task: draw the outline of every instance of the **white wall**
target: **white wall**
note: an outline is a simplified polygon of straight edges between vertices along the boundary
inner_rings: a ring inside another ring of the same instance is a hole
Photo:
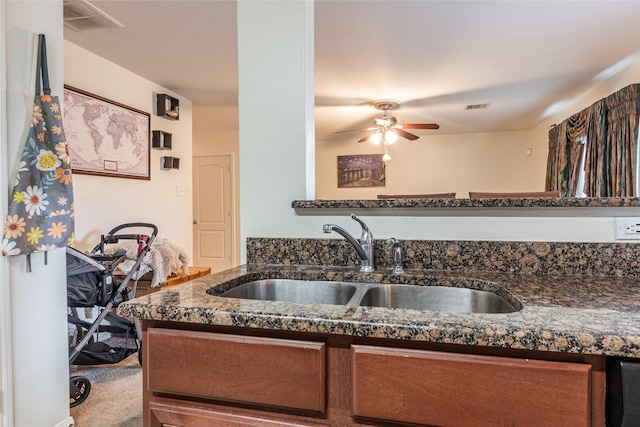
[[[303,40],[304,31],[298,27],[304,23],[307,33],[313,21],[306,20],[298,2],[240,2],[238,7],[239,67],[240,100],[241,224],[242,248],[246,237],[328,237],[321,232],[323,223],[336,222],[357,233],[359,228],[348,216],[314,214],[309,216],[299,215],[291,208],[291,201],[305,198],[305,176],[303,154],[305,139],[304,103],[300,97],[310,96],[304,84],[305,67],[309,67],[312,49],[307,50],[307,55],[300,51],[306,47],[285,40]],[[395,237],[404,239],[605,242],[614,240],[614,216],[594,217],[587,211],[573,211],[569,214],[531,209],[523,215],[513,216],[506,210],[495,216],[449,212],[445,215],[422,217],[407,216],[361,215],[373,231],[375,238]],[[549,124],[567,117],[581,108],[558,111],[558,116],[552,116],[530,132],[537,141],[546,141]],[[635,66],[621,79],[631,83],[640,81],[640,77]],[[268,19],[274,19],[275,24],[269,28],[259,25],[261,14]],[[601,95],[590,95],[591,102],[612,92],[608,89]]]
[[[166,89],[65,40],[64,45],[64,83],[83,90],[151,114],[151,130],[162,130],[172,134],[172,150],[151,149],[151,180],[130,179],[74,174],[74,184],[76,219],[76,248],[90,251],[100,240],[100,234],[105,234],[115,226],[129,222],[145,222],[155,224],[159,229],[159,236],[167,238],[192,256],[192,109],[191,102]],[[154,115],[155,97],[156,93],[166,93],[180,100],[180,121],[171,121]],[[166,171],[160,169],[161,156],[180,157],[180,169]],[[177,196],[176,186],[184,188],[185,196]]]
[[[10,297],[9,313],[4,312],[0,343],[11,346],[9,355],[3,350],[3,369],[11,362],[11,382],[8,387],[3,376],[3,393],[10,394],[3,397],[3,426],[67,426],[73,421],[69,416],[68,392],[69,378],[67,338],[65,252],[60,249],[49,253],[47,266],[41,253],[32,256],[32,272],[26,273],[25,256],[10,257],[10,261],[2,258],[1,280],[2,298]],[[62,1],[38,1],[20,2],[14,1],[0,3],[6,14],[0,32],[0,40],[6,49],[2,53],[0,74],[6,73],[6,111],[2,111],[7,133],[1,135],[3,158],[0,171],[5,196],[14,183],[16,158],[20,155],[30,117],[34,93],[35,72],[33,64],[37,33],[45,33],[47,40],[48,63],[53,94],[61,94],[63,85],[62,60]],[[10,329],[10,338],[6,335]]]

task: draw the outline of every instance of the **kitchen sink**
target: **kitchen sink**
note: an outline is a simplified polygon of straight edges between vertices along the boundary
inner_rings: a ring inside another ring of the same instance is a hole
[[[423,286],[397,285],[377,285],[367,289],[359,302],[360,306],[380,307],[425,310],[454,312],[477,313],[506,313],[518,311],[515,307],[502,297],[491,292],[467,288],[436,286]]]
[[[325,304],[344,305],[350,300],[356,291],[356,287],[346,282],[316,281],[312,281],[281,279],[267,279],[244,283],[225,292],[218,296],[246,299],[277,301],[300,303]]]
[[[407,309],[470,313],[508,313],[520,310],[504,298],[490,291],[450,286],[421,286],[417,285],[328,281],[316,280],[266,279],[243,283],[219,294],[212,287],[206,292],[219,297],[313,304],[326,304]]]

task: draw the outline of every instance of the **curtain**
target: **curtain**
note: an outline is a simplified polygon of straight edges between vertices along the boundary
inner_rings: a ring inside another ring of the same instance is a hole
[[[560,134],[560,125],[558,126],[552,126],[549,130],[549,153],[547,156],[547,176],[544,188],[547,191],[554,191],[561,187],[558,186],[558,161],[560,141],[559,142]]]
[[[607,122],[606,143],[611,155],[611,169],[610,173],[611,185],[611,197],[633,197],[637,195],[636,186],[637,169],[638,127],[640,116],[640,84],[634,84],[626,87],[605,98],[605,102],[607,110],[606,118]]]
[[[583,160],[590,122],[592,109],[590,107],[568,118],[566,129],[567,133],[568,157],[569,157],[566,187],[562,188],[562,194],[566,194],[567,197],[576,197],[580,182]]]
[[[560,123],[549,131],[549,150],[547,166],[546,191],[560,191],[563,197],[575,197],[580,181],[582,158],[586,155],[584,159],[584,192],[589,197],[637,197],[639,127],[640,117],[640,84],[632,84],[595,103]]]
[[[607,148],[607,144],[606,131],[607,127],[606,120],[606,108],[604,100],[600,100],[592,105],[592,111],[590,125],[588,130],[585,166],[585,177],[584,192],[589,197],[607,197],[611,196],[611,180],[609,179],[611,166],[611,152]]]
[[[581,169],[585,142],[589,127],[589,118],[591,114],[590,108],[578,113],[549,130],[549,149],[546,182],[545,187],[546,191],[560,191],[561,197],[575,197],[580,183]]]
[[[559,125],[553,126],[549,131],[549,146],[545,190],[548,191],[555,191],[560,189],[560,184],[561,180],[560,175],[560,169],[559,165],[563,162],[560,159],[561,155],[560,148],[563,143],[560,136],[565,133],[565,126],[564,122]]]

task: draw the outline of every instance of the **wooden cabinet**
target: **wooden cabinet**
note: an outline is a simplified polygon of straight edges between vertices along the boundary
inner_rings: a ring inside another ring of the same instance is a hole
[[[171,322],[143,321],[144,427],[213,426],[295,426],[302,427],[406,425],[472,427],[493,426],[521,427],[570,426],[604,427],[605,357],[427,343],[406,342],[381,339],[257,330],[242,328],[199,325],[176,324]]]
[[[523,427],[590,426],[591,413],[591,365],[585,364],[462,354],[365,346],[353,346],[353,414],[357,416],[402,422],[452,427],[513,426]]]

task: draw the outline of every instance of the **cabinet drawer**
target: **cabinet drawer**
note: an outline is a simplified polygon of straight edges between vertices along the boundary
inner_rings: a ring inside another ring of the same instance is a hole
[[[439,426],[517,426],[548,427],[590,426],[591,396],[591,365],[585,364],[460,354],[353,345],[352,350],[353,412],[355,416]]]
[[[307,410],[324,413],[326,400],[326,355],[324,343],[230,335],[204,332],[149,328],[146,340],[148,387],[152,392],[186,396],[202,397],[217,400],[232,401]]]

